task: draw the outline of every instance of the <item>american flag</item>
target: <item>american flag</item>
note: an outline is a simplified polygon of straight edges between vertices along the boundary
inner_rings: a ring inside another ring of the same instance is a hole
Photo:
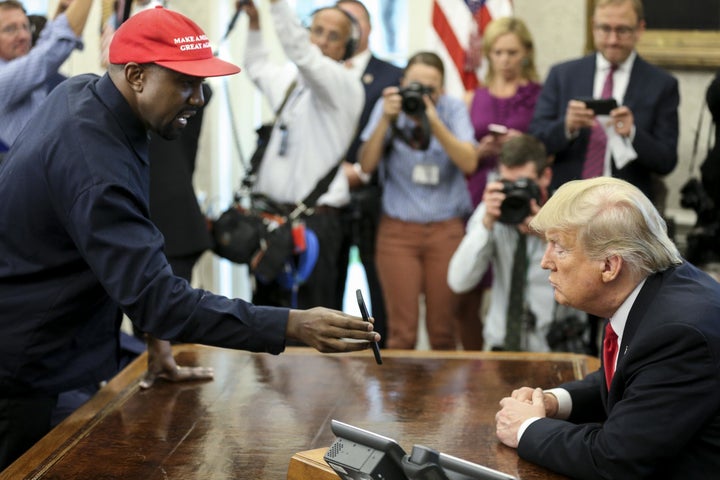
[[[486,25],[494,18],[513,15],[512,0],[434,0],[432,18],[433,27],[431,44],[435,45],[445,65],[446,75],[446,89],[449,94],[457,96],[462,96],[464,92],[477,86],[478,82],[478,70],[480,66],[482,57],[481,46],[481,36]]]

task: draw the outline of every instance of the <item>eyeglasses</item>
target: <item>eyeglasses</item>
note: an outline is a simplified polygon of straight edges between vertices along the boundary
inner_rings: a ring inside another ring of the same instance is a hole
[[[340,42],[344,40],[340,33],[333,31],[324,29],[322,26],[314,26],[310,28],[311,35],[315,38],[321,38],[326,35],[328,43],[336,43]]]
[[[605,37],[609,37],[613,33],[615,33],[619,39],[627,39],[637,30],[637,26],[621,26],[613,27],[609,25],[605,24],[594,24],[594,29],[598,32]]]
[[[15,24],[8,25],[0,29],[0,34],[8,36],[14,36],[18,34],[18,32],[22,31],[26,32],[30,32],[31,30],[30,24],[26,23],[21,25]]]

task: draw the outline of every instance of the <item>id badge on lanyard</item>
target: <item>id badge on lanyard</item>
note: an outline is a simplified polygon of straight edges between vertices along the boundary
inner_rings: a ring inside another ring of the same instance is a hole
[[[413,168],[412,175],[412,181],[417,184],[422,185],[439,185],[440,173],[439,166],[434,164],[418,164]]]

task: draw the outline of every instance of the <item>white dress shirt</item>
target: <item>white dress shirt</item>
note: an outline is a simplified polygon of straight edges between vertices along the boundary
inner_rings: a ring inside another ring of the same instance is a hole
[[[620,168],[636,157],[634,150],[631,145],[635,135],[634,125],[627,142],[615,132],[614,126],[610,125],[606,129],[608,138],[603,171],[603,176],[612,176],[611,161],[613,157],[613,149],[615,149],[616,167]],[[625,94],[630,80],[630,76],[637,54],[634,50],[625,61],[618,65],[613,75],[613,87],[612,96],[616,101],[618,106],[623,105]],[[610,63],[599,51],[596,55],[596,65],[593,88],[593,98],[601,98],[604,84],[611,67]],[[599,116],[598,120],[604,124],[609,120],[609,116]]]
[[[609,319],[613,329],[617,333],[618,350],[615,360],[615,365],[617,365],[618,358],[625,352],[620,352],[619,348],[622,342],[625,327],[629,313],[640,291],[645,283],[646,279],[643,279],[634,289],[617,310]],[[558,412],[554,418],[563,419],[569,418],[572,410],[572,399],[568,391],[562,388],[553,388],[545,391],[545,393],[551,393],[557,398],[558,404]],[[538,416],[525,420],[518,431],[518,442],[529,425],[540,418]]]
[[[349,59],[350,60],[345,61],[345,65],[350,71],[354,72],[354,75],[359,79],[361,79],[366,69],[372,55],[369,49],[366,49],[362,52],[360,52]]]
[[[495,222],[491,231],[484,227],[483,221],[486,211],[485,203],[480,203],[467,223],[465,236],[451,259],[448,270],[448,284],[453,291],[460,293],[468,291],[475,287],[491,263],[493,268],[493,278],[490,307],[484,320],[483,333],[486,349],[503,346],[505,342],[506,326],[506,318],[517,234],[516,226]],[[541,352],[549,351],[546,336],[553,317],[555,303],[553,289],[548,280],[548,274],[540,266],[546,243],[536,235],[527,235],[527,258],[528,262],[525,295],[528,307],[536,317],[536,329],[525,332],[527,350]]]
[[[260,31],[249,31],[246,49],[246,72],[276,110],[282,103],[289,85],[296,79],[297,83],[276,123],[259,170],[255,190],[283,203],[294,203],[304,199],[333,166],[337,166],[353,139],[364,102],[364,90],[358,77],[341,63],[323,55],[319,48],[310,42],[308,31],[299,22],[285,1],[269,5],[274,26],[286,55],[291,63],[280,65],[271,62]],[[325,194],[320,197],[317,204],[339,207],[349,203],[349,190],[347,180],[342,169],[338,169],[334,179]],[[287,135],[285,149],[281,151],[284,135]]]

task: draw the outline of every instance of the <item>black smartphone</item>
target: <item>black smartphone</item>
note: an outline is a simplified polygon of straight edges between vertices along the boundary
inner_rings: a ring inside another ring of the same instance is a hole
[[[581,98],[577,99],[585,103],[587,108],[593,110],[596,115],[609,115],[611,111],[619,106],[614,98],[601,99],[587,98]]]
[[[363,298],[361,290],[357,288],[356,292],[356,296],[359,308],[363,319],[368,322],[370,317]],[[378,343],[374,341],[370,343],[374,354],[375,360],[378,365],[382,365],[382,360]]]

